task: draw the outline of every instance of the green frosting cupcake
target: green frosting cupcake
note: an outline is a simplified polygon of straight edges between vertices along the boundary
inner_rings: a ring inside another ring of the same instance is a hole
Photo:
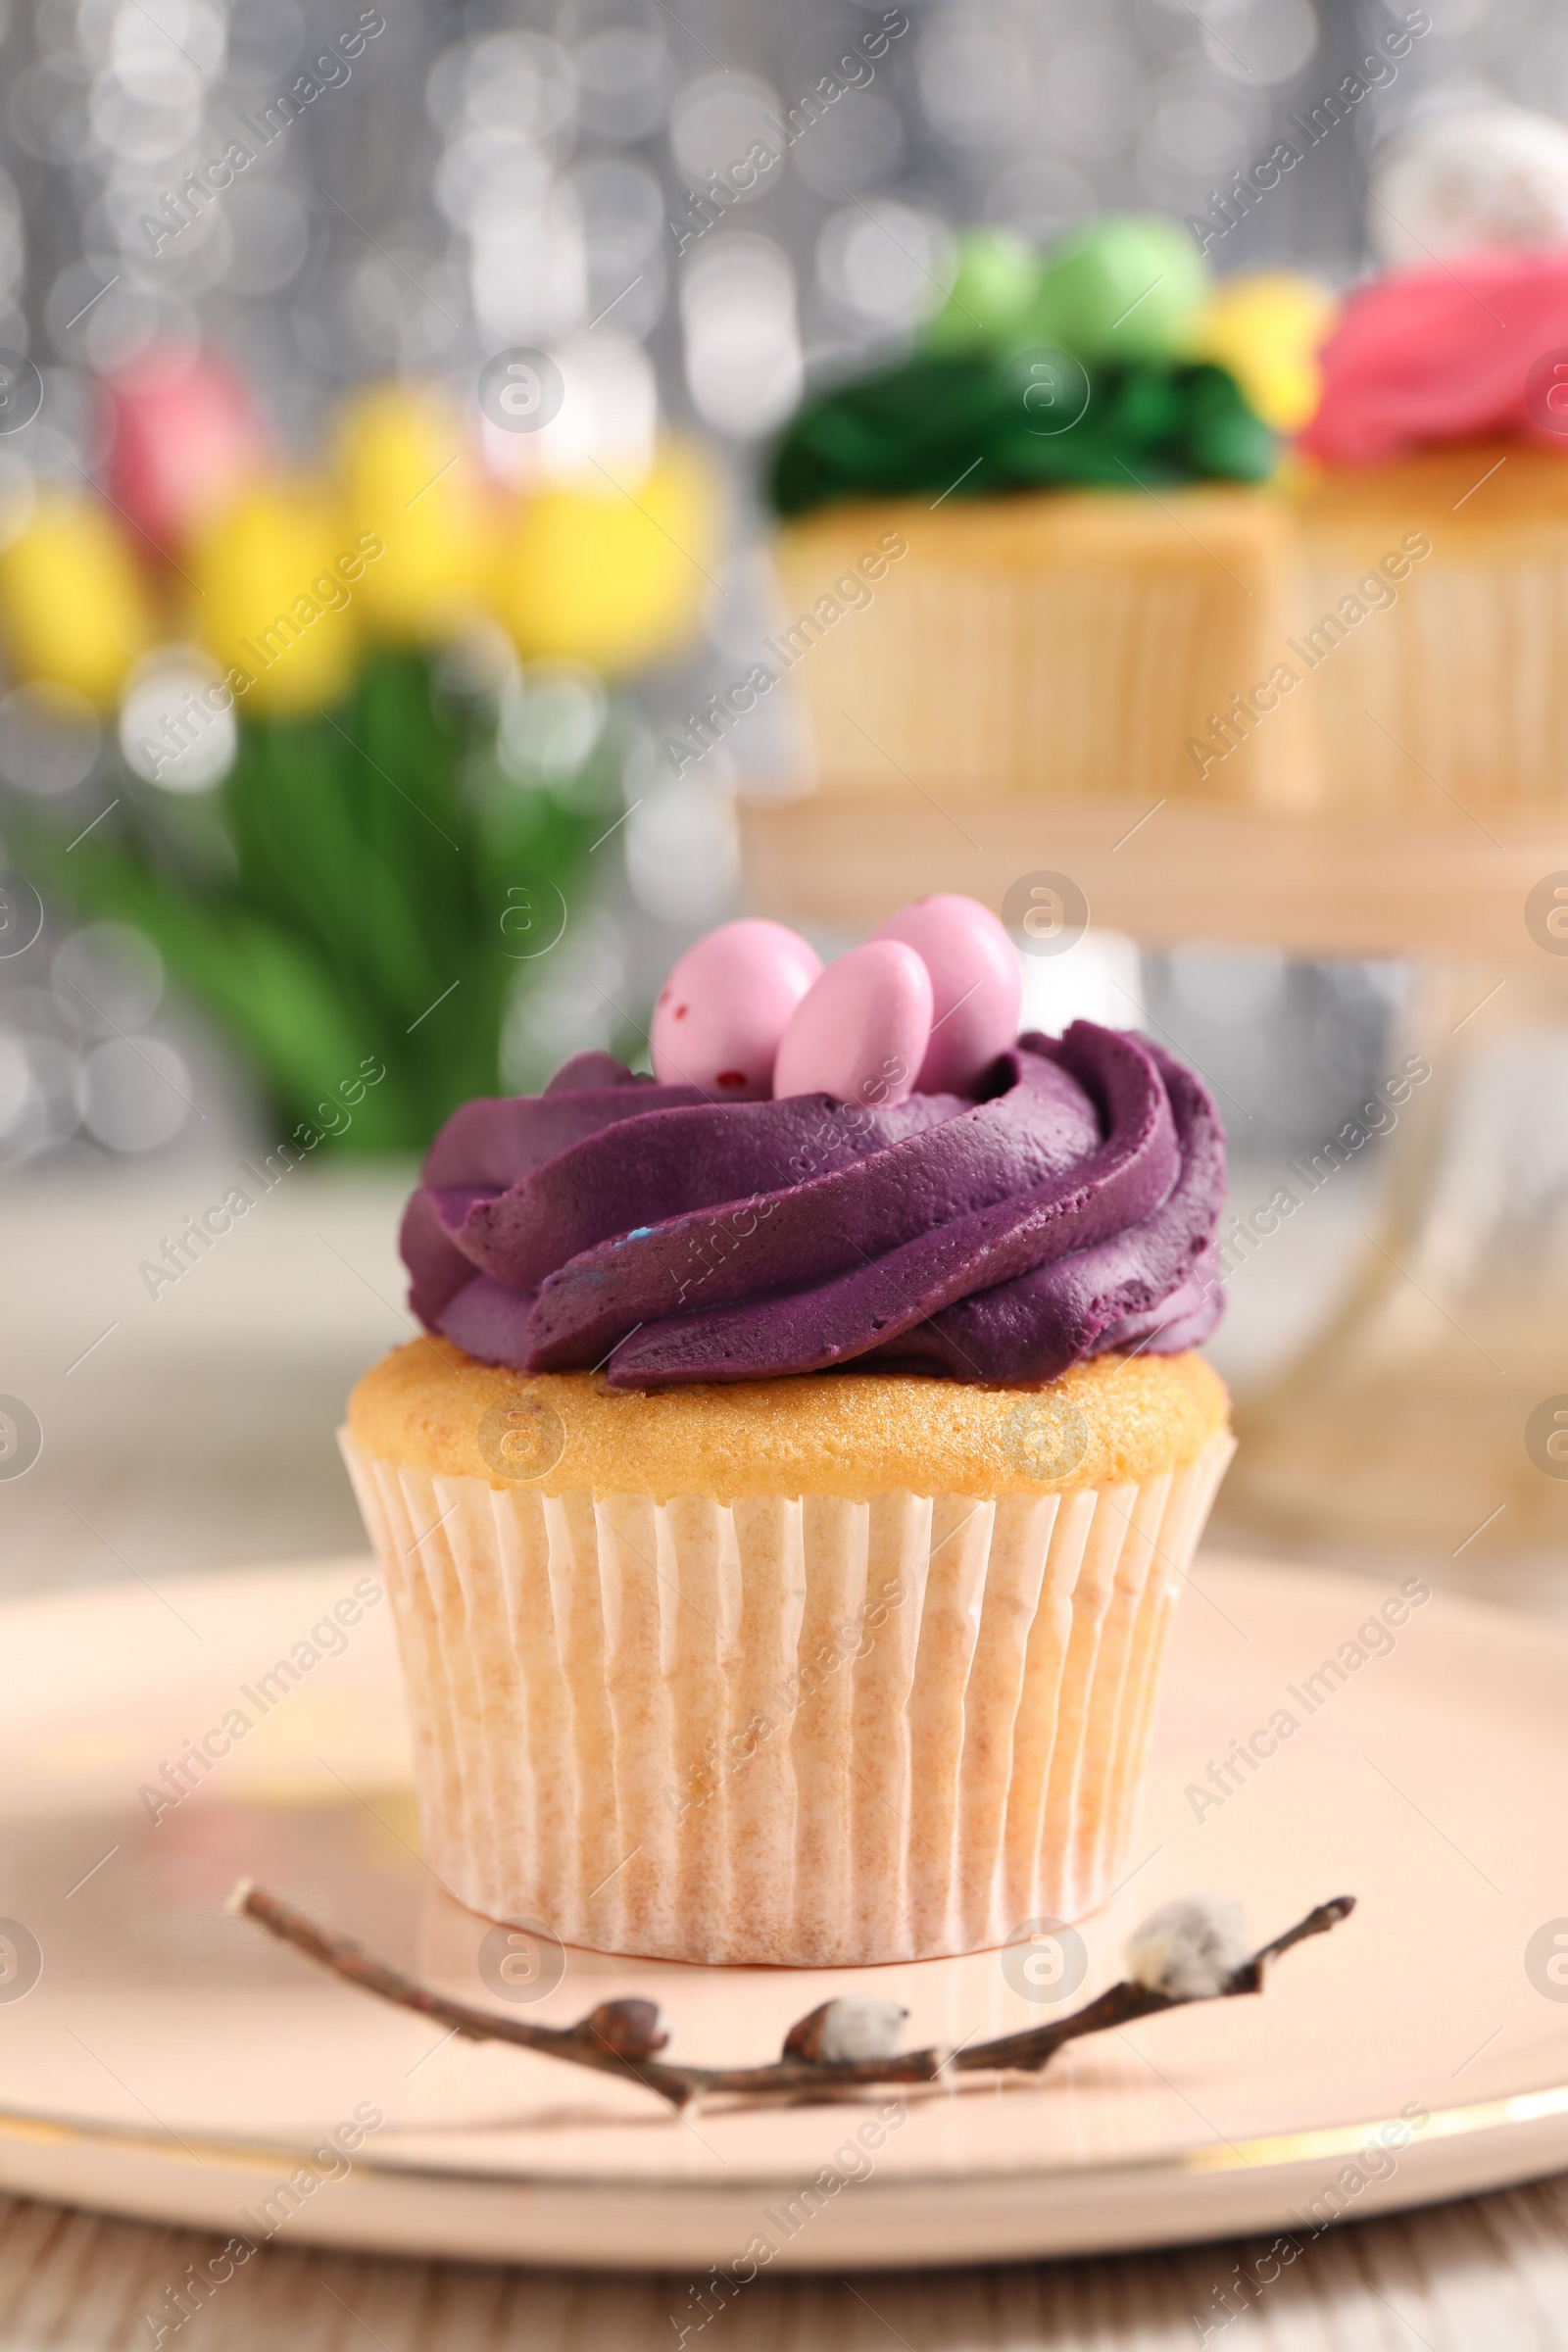
[[[1210,479],[1259,481],[1271,472],[1278,444],[1225,368],[1191,359],[1208,280],[1205,262],[1183,230],[1158,217],[1107,218],[1038,255],[1003,230],[980,229],[961,238],[952,292],[913,355],[889,370],[815,398],[799,413],[775,450],[769,483],[773,506],[784,516],[854,497],[942,494],[970,497],[1054,485],[1146,486]]]
[[[883,373],[818,397],[800,412],[775,449],[768,486],[775,512],[786,516],[856,497],[912,495],[973,497],[1049,486],[1103,486],[1127,489],[1210,479],[1260,481],[1272,471],[1277,440],[1246,402],[1232,375],[1210,363],[1145,361],[1095,368],[1079,387],[1088,397],[1077,421],[1058,430],[1041,430],[1041,405],[1025,405],[1039,386],[1026,356],[920,353]]]

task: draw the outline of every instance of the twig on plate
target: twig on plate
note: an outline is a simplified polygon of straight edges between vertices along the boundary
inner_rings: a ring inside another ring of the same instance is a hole
[[[603,2002],[570,2027],[557,2028],[503,2016],[435,1992],[379,1961],[250,1881],[239,1882],[227,1904],[357,1987],[445,2025],[465,2039],[502,2041],[638,2082],[680,2110],[716,2093],[816,2098],[874,2084],[933,2082],[945,2072],[1037,2072],[1064,2042],[1198,2000],[1261,1991],[1268,1964],[1298,1942],[1340,1925],[1355,1907],[1354,1896],[1334,1897],[1250,1955],[1237,1956],[1241,1915],[1235,1904],[1201,1896],[1167,1905],[1140,1929],[1128,1950],[1133,1976],[1113,1984],[1078,2012],[1030,2030],[951,2051],[939,2045],[906,2052],[894,2047],[901,2012],[888,2002],[854,1995],[822,2006],[789,2030],[783,2058],[755,2066],[693,2067],[660,2059],[668,2039],[657,2003],[628,1997]]]

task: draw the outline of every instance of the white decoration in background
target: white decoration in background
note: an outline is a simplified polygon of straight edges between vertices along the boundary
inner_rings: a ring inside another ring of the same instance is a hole
[[[717,429],[740,437],[763,434],[782,422],[799,401],[805,376],[797,320],[794,274],[787,254],[770,239],[741,231],[718,230],[697,245],[683,269],[680,289],[687,378],[693,401],[705,418]]]
[[[1495,102],[1484,106],[1438,106],[1380,146],[1369,178],[1365,214],[1368,240],[1383,263],[1396,267],[1428,268],[1443,254],[1489,248],[1547,247],[1568,243],[1568,126],[1553,118]]]
[[[1139,951],[1135,941],[1111,929],[1091,926],[1073,947],[1056,956],[1024,955],[1021,958],[1024,977],[1024,997],[1020,1022],[1022,1030],[1034,1029],[1058,1036],[1072,1020],[1082,1018],[1118,1031],[1143,1027],[1146,1016]]]

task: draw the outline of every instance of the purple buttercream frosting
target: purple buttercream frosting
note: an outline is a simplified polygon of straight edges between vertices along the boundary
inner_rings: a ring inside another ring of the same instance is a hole
[[[662,1086],[597,1053],[573,1057],[538,1098],[470,1101],[439,1132],[400,1236],[415,1314],[478,1359],[535,1372],[603,1366],[617,1388],[758,1379],[858,1362],[1003,1386],[1043,1381],[1111,1348],[1174,1352],[1206,1338],[1222,1312],[1214,1234],[1224,1195],[1224,1134],[1210,1096],[1193,1073],[1143,1037],[1076,1021],[1059,1040],[1028,1033],[992,1067],[976,1097],[914,1095],[893,1108],[860,1108],[819,1095],[718,1104],[695,1088]]]

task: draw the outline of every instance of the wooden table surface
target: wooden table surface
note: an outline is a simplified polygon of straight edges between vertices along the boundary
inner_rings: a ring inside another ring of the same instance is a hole
[[[292,1179],[174,1290],[152,1301],[137,1279],[137,1261],[224,1184],[183,1170],[97,1187],[15,1185],[0,1202],[0,1293],[7,1304],[0,1388],[32,1402],[45,1427],[45,1452],[27,1477],[0,1484],[0,1589],[17,1592],[351,1549],[362,1541],[330,1435],[338,1404],[356,1371],[406,1331],[393,1240],[401,1180]],[[761,2278],[703,2328],[687,2276],[571,2275],[343,2256],[284,2245],[259,2252],[210,2303],[161,2340],[182,2352],[484,2351],[489,2346],[608,2352],[679,2345],[785,2352],[904,2345],[907,2352],[988,2352],[1038,2345],[1150,2352],[1212,2343],[1294,2352],[1568,2352],[1568,2176],[1541,2184],[1329,2232],[1225,2328],[1218,2296],[1265,2248],[1228,2244],[1138,2257],[890,2277]],[[142,2315],[214,2247],[200,2235],[0,2198],[0,2348],[124,2352],[158,2340]],[[1261,1254],[1254,1280],[1298,1279],[1282,1251]],[[1253,1327],[1292,1306],[1261,1297],[1245,1304]]]
[[[1037,2345],[1068,2352],[1189,2352],[1204,2341],[1248,2352],[1559,2352],[1568,2345],[1568,2181],[1560,2180],[1388,2220],[1333,2229],[1225,2327],[1216,2296],[1241,2263],[1250,2272],[1269,2240],[1118,2259],[910,2274],[760,2279],[702,2328],[687,2276],[540,2272],[279,2248],[263,2249],[162,2343],[188,2352],[651,2352],[682,2344],[719,2352],[1018,2352]],[[202,2267],[220,2241],[24,2201],[0,2201],[0,2344],[17,2352],[143,2352],[158,2339],[146,2317],[190,2263]]]

